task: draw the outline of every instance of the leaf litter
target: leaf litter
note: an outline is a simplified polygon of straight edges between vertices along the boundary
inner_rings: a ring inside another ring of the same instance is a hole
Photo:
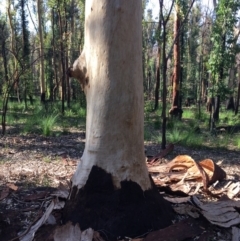
[[[81,231],[79,227],[68,224],[67,227],[61,226],[61,210],[64,206],[64,201],[67,197],[70,185],[69,181],[76,168],[84,147],[84,133],[74,130],[74,132],[62,137],[43,137],[35,135],[19,136],[10,135],[0,138],[0,240],[4,241],[17,240],[48,240],[54,234],[56,240],[61,240],[59,234],[66,227],[72,235],[79,234],[83,240],[104,240],[95,230]],[[145,146],[148,159],[147,165],[155,183],[166,199],[171,202],[176,213],[176,220],[173,220],[173,225],[165,229],[149,233],[145,238],[137,238],[131,240],[161,240],[166,234],[166,240],[208,240],[239,240],[240,234],[239,228],[240,220],[239,212],[240,204],[240,197],[239,192],[240,188],[238,164],[240,156],[239,152],[220,150],[194,150],[178,146],[170,145],[164,152],[160,151],[159,145],[147,142]],[[48,227],[48,232],[41,232],[41,229]]]

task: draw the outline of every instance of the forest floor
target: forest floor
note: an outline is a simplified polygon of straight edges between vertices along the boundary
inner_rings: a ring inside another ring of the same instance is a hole
[[[59,185],[62,187],[68,187],[70,179],[84,150],[85,140],[85,132],[72,128],[67,134],[56,137],[45,137],[38,135],[21,135],[13,130],[8,132],[12,133],[0,138],[0,241],[18,240],[17,236],[24,230],[28,230],[28,227],[34,223],[39,219],[52,199],[51,194],[59,189]],[[211,159],[219,165],[227,174],[227,180],[232,180],[239,181],[240,173],[240,151],[221,149],[212,149],[208,148],[202,149],[192,149],[176,145],[173,151],[166,156],[164,161],[169,161],[179,155],[189,155],[196,161],[200,161],[207,158]],[[209,229],[211,229],[209,236],[202,240],[232,240],[231,228],[222,228],[209,224]],[[145,142],[146,155],[153,156],[160,152],[161,146],[158,144],[150,142]],[[201,240],[197,237],[187,240]]]

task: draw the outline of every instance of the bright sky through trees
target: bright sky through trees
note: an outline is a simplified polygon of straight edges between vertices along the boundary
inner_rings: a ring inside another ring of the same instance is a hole
[[[152,9],[153,16],[154,20],[156,17],[156,21],[158,19],[159,11],[159,0],[149,0],[148,6],[147,9]],[[206,0],[200,1],[202,0],[196,0],[195,3],[199,2],[199,1],[203,3],[201,4],[207,8],[211,9],[213,8],[213,4],[212,0]],[[172,1],[164,0],[165,4],[170,4],[171,2]]]

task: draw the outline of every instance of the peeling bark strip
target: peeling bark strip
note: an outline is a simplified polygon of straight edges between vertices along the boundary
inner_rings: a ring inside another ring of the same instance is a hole
[[[206,219],[213,224],[222,227],[228,228],[234,225],[236,225],[240,223],[240,215],[238,211],[240,207],[240,201],[235,201],[231,200],[214,202],[205,204],[200,201],[196,196],[193,196],[192,199],[195,205],[201,209],[201,212]]]
[[[207,191],[209,195],[211,192],[207,189],[209,185],[219,180],[223,180],[226,176],[225,170],[223,170],[216,164],[210,159],[205,159],[198,163],[191,158],[190,156],[186,155],[179,155],[170,162],[166,164],[156,165],[158,166],[149,165],[148,168],[149,171],[153,177],[155,184],[159,186],[169,186],[172,191],[182,192],[189,195],[193,195],[197,192],[199,188],[203,186],[205,191]]]

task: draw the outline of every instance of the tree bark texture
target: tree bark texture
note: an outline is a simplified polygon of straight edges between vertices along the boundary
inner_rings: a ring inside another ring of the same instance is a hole
[[[147,169],[145,162],[143,128],[143,87],[142,64],[142,42],[141,19],[142,8],[140,0],[125,0],[121,1],[103,0],[88,0],[85,7],[85,43],[83,51],[79,57],[68,71],[69,76],[77,78],[80,82],[86,96],[87,106],[86,140],[85,149],[79,165],[72,179],[72,190],[64,212],[64,222],[70,221],[80,224],[81,229],[91,227],[97,230],[105,230],[108,239],[115,239],[119,236],[128,236],[133,237],[152,229],[157,229],[161,227],[165,227],[171,223],[171,208],[163,199],[155,188]]]
[[[44,62],[44,46],[43,41],[42,24],[42,0],[37,0],[38,18],[38,28],[40,43],[40,80],[41,98],[41,102],[45,103],[45,95],[46,89],[45,85]]]
[[[235,109],[235,115],[239,114],[238,113],[239,106],[240,94],[240,66],[238,66],[238,88],[236,100]]]
[[[160,83],[160,67],[161,57],[160,50],[161,52],[160,47],[160,43],[157,44],[159,44],[158,51],[158,56],[156,62],[157,62],[156,65],[157,63],[156,70],[156,79],[155,94],[155,101],[154,110],[157,110],[159,105],[159,99]]]
[[[172,82],[173,88],[173,95],[172,106],[169,112],[171,115],[176,117],[181,118],[182,114],[182,111],[180,105],[180,41],[178,36],[178,32],[180,28],[180,19],[178,6],[176,3],[176,9],[174,25],[174,38],[175,40],[173,52],[174,58],[174,62],[173,79],[172,77],[173,84]]]

